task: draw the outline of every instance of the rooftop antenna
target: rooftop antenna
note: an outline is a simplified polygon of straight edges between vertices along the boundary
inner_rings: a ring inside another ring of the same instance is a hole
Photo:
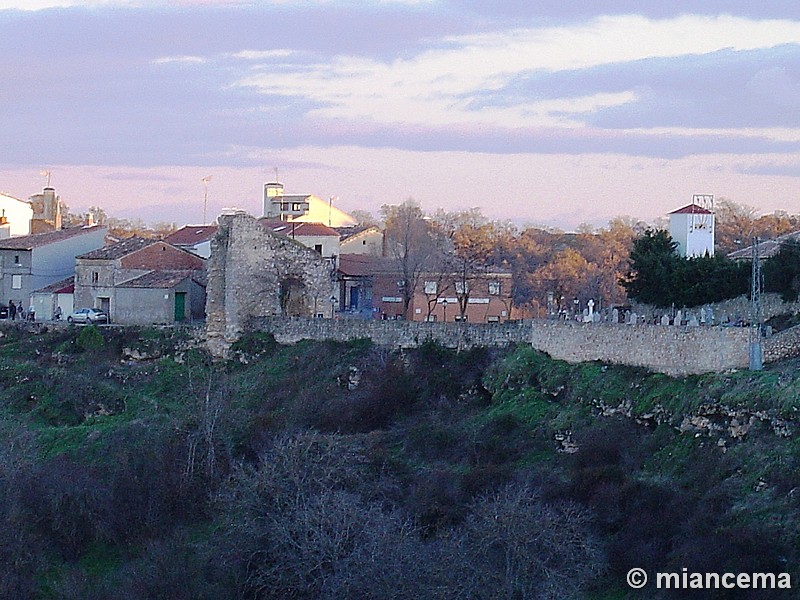
[[[204,185],[204,194],[203,217],[203,225],[207,225],[207,210],[208,188],[208,184],[212,178],[212,175],[207,175],[201,179]]]
[[[708,227],[710,223],[710,217],[709,213],[714,213],[714,194],[694,194],[692,197],[692,205],[697,206],[709,212],[700,214],[692,213],[692,230],[697,229],[704,229]]]
[[[334,196],[330,196],[329,199],[329,221],[328,226],[331,227],[332,225],[332,204],[334,200],[338,201],[338,197]]]
[[[45,187],[51,187],[51,171],[49,170],[42,170],[41,172],[40,170],[40,175],[45,176],[47,180],[47,186]]]

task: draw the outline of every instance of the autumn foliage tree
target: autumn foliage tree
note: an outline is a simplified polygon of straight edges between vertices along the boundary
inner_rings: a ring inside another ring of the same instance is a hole
[[[408,318],[409,306],[419,285],[422,274],[433,267],[439,256],[441,249],[441,244],[419,204],[410,198],[399,205],[385,205],[380,209],[385,225],[385,236],[388,255],[394,259],[399,277],[398,283],[400,295],[403,301],[403,312]]]
[[[762,239],[772,239],[786,233],[800,229],[800,216],[789,214],[785,211],[779,211],[759,216],[757,209],[751,206],[734,202],[728,199],[723,198],[716,204],[715,233],[715,246],[718,254],[727,254],[733,251],[749,246],[755,237]]]

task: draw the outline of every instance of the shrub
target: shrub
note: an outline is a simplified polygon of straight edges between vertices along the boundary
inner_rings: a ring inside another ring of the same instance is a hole
[[[105,341],[102,334],[96,326],[92,325],[87,325],[81,329],[76,340],[76,345],[85,352],[95,352],[100,350],[105,346]]]
[[[589,534],[587,513],[575,504],[550,505],[543,503],[536,489],[525,483],[511,483],[497,492],[485,495],[473,503],[460,534],[457,546],[458,557],[453,563],[454,573],[450,576],[462,586],[464,597],[497,598],[576,598],[606,567],[598,542]]]

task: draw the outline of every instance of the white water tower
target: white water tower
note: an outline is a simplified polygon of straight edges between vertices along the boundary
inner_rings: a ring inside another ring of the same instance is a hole
[[[677,251],[682,257],[714,256],[715,227],[714,196],[709,194],[694,194],[690,205],[685,206],[669,214],[670,221],[669,230],[671,237],[678,244]]]

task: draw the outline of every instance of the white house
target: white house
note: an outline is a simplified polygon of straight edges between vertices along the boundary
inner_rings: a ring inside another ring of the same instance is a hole
[[[210,257],[211,249],[211,240],[216,234],[218,228],[217,225],[186,225],[164,238],[165,242],[181,248],[206,259]]]
[[[677,251],[682,257],[714,256],[715,224],[715,216],[713,212],[696,204],[691,204],[669,213],[670,222],[669,231],[672,238],[678,244]]]
[[[31,305],[35,311],[35,320],[40,321],[53,319],[57,308],[61,308],[61,319],[66,320],[67,316],[73,312],[74,308],[74,276],[72,276],[35,291],[31,295]]]
[[[331,227],[348,227],[357,225],[357,220],[351,216],[333,205],[333,199],[325,201],[313,195],[306,194],[300,195],[285,195],[283,183],[266,183],[264,187],[264,197],[263,216],[269,219],[275,219],[300,222],[321,223]]]
[[[383,255],[384,236],[382,231],[377,226],[336,228],[340,235],[340,250],[341,254],[364,254],[378,257]]]
[[[98,226],[87,226],[70,228],[0,240],[0,302],[4,303],[13,300],[17,305],[21,304],[28,308],[32,293],[75,274],[76,256],[104,246],[106,229]]]
[[[316,251],[324,258],[330,261],[334,266],[338,266],[338,259],[340,255],[340,236],[336,230],[320,223],[289,221],[283,221],[272,219],[262,218],[257,221],[266,228],[276,233],[284,235]]]
[[[33,216],[33,209],[30,202],[16,198],[6,194],[0,193],[0,218],[5,217],[11,236],[24,236],[30,233],[31,220]],[[1,238],[3,233],[0,233]]]

